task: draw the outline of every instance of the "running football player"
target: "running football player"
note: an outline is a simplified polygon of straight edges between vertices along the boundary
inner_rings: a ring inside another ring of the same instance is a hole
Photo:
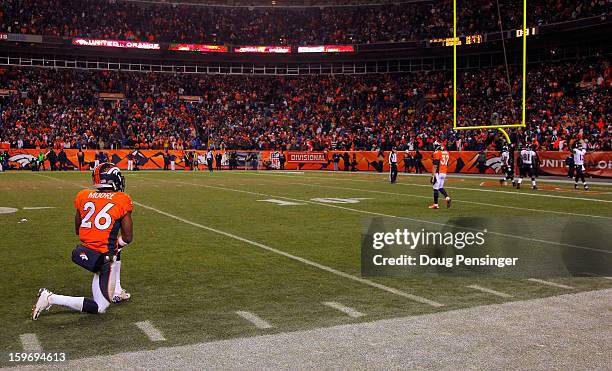
[[[428,207],[431,209],[439,209],[438,201],[440,192],[445,198],[447,208],[451,208],[451,199],[444,188],[444,184],[446,177],[448,165],[450,157],[448,152],[443,147],[437,140],[434,144],[433,164],[431,182],[433,185],[433,195],[434,203]]]
[[[584,170],[585,172],[584,161],[586,153],[586,150],[580,142],[576,147],[573,152],[574,164],[575,168],[574,171],[575,179],[574,177],[575,183],[574,188],[578,190],[578,180],[581,179],[584,190],[588,190],[589,187],[585,180],[585,177]]]
[[[130,295],[121,288],[119,278],[121,265],[120,260],[120,251],[133,240],[133,226],[131,214],[133,207],[132,199],[123,192],[125,187],[125,181],[119,169],[113,163],[102,163],[94,168],[92,175],[95,190],[82,190],[77,194],[75,202],[75,230],[81,242],[73,251],[73,261],[84,268],[94,273],[92,284],[93,298],[78,297],[55,294],[45,288],[40,288],[37,300],[32,309],[32,319],[36,320],[43,310],[47,310],[53,305],[65,306],[76,311],[91,313],[104,313],[111,303],[129,299]]]
[[[534,161],[536,158],[536,153],[531,149],[531,145],[528,144],[521,150],[520,155],[521,159],[520,176],[517,183],[516,188],[519,189],[521,184],[524,177],[529,176],[531,179],[532,185],[532,189],[537,189],[535,177]]]
[[[504,145],[500,156],[502,165],[502,171],[504,174],[504,178],[500,179],[500,185],[504,185],[509,180],[514,183],[514,178],[513,159],[507,145]]]

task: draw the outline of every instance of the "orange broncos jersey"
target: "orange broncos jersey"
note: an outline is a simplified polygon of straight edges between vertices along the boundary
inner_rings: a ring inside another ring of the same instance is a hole
[[[445,174],[447,173],[448,165],[450,157],[448,152],[445,150],[441,150],[434,152],[433,157],[434,160],[438,160],[439,164],[438,173],[442,173]]]
[[[121,220],[125,215],[133,210],[133,204],[131,198],[126,194],[122,192],[100,192],[93,190],[82,190],[77,195],[75,201],[75,206],[80,214],[82,220],[79,230],[79,236],[83,246],[101,253],[107,253],[116,250],[119,233],[121,226]]]

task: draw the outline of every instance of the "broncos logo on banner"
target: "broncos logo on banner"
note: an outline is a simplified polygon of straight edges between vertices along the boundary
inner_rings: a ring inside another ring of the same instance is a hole
[[[498,157],[492,157],[487,159],[486,163],[485,163],[487,167],[491,168],[495,173],[499,173],[501,171],[502,163],[501,157],[497,156]]]
[[[32,160],[32,159],[36,159],[36,156],[34,156],[30,154],[18,154],[11,157],[9,157],[8,161],[10,162],[14,162],[18,163],[21,167],[26,167],[24,166],[29,165]]]

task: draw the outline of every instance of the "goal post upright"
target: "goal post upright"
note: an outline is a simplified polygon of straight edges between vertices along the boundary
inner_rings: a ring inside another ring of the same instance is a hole
[[[523,0],[522,45],[522,103],[521,122],[516,124],[487,125],[471,126],[457,126],[457,46],[458,42],[457,29],[457,0],[453,0],[453,130],[460,130],[487,129],[497,129],[503,132],[506,139],[509,141],[509,137],[507,133],[504,129],[509,128],[526,127],[526,88],[527,70],[526,66],[527,62],[527,0]],[[501,34],[502,42],[504,42],[505,35]]]

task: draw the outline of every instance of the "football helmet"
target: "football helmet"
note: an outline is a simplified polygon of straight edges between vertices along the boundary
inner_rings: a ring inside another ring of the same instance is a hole
[[[115,164],[106,162],[102,163],[95,167],[92,173],[92,178],[94,187],[98,190],[111,190],[115,192],[123,192],[125,188],[125,179],[120,170]]]
[[[442,149],[442,144],[437,141],[435,141],[433,145],[434,146],[434,150],[437,151]]]

